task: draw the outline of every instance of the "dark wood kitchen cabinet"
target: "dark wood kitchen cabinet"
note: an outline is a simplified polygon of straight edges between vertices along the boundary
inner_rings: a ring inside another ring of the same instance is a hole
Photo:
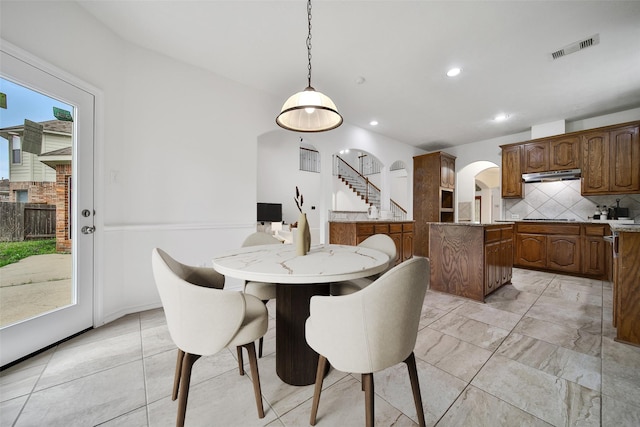
[[[580,137],[573,135],[575,136],[565,136],[554,138],[549,141],[549,170],[553,171],[558,170],[563,170],[580,168],[581,163],[580,158]]]
[[[522,146],[518,145],[513,146],[509,146],[502,149],[502,198],[522,198],[524,185],[521,175],[522,175],[521,159],[522,155]]]
[[[640,193],[640,121],[626,123],[532,140],[525,142],[500,146],[502,150],[502,198],[522,198],[524,194],[524,184],[521,178],[522,173],[545,172],[572,169],[581,169],[581,195],[633,194]]]
[[[524,164],[523,173],[528,173],[575,169],[580,167],[580,138],[577,136],[562,136],[542,140],[538,140],[524,144]]]
[[[530,267],[561,272],[580,273],[581,269],[581,238],[581,224],[556,224],[524,222],[516,223],[516,258],[514,262],[515,266]]]
[[[414,255],[429,257],[429,222],[453,222],[455,211],[454,203],[455,197],[455,157],[443,152],[437,152],[413,157],[414,174],[413,189],[413,218],[415,222],[413,239]]]
[[[430,259],[431,263],[430,282],[431,289],[456,295],[480,301],[484,301],[485,296],[493,292],[501,286],[511,281],[513,262],[513,249],[512,244],[513,224],[486,225],[478,224],[455,224],[433,223],[430,226]]]
[[[357,245],[372,235],[377,234],[385,234],[391,237],[396,246],[396,258],[393,265],[398,264],[413,256],[413,222],[409,221],[364,221],[342,222],[329,222],[329,244]]]
[[[607,224],[587,224],[583,226],[583,243],[582,272],[587,275],[605,278],[610,272],[607,266],[611,264],[611,250],[610,243],[606,242],[604,236],[611,235],[610,228]]]
[[[625,194],[640,193],[640,149],[639,124],[603,129],[586,133],[581,136],[582,152],[582,178],[581,195],[618,194]]]
[[[523,173],[531,173],[549,171],[549,145],[548,141],[542,141],[540,142],[535,142],[524,144],[523,153],[524,164]]]
[[[617,335],[615,340],[640,346],[640,261],[640,232],[627,232],[621,231],[618,235],[618,256],[615,260],[616,266],[613,286],[614,290],[614,319]]]
[[[610,249],[603,237],[610,233],[608,224],[569,223],[563,222],[531,222],[524,221],[516,223],[515,229],[515,251],[514,266],[595,278],[605,280],[609,279]]]

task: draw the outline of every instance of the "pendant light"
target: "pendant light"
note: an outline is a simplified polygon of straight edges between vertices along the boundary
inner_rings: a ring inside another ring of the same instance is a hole
[[[308,86],[304,90],[293,95],[287,99],[282,108],[280,113],[276,119],[276,123],[283,128],[289,130],[303,132],[319,132],[331,130],[336,128],[342,124],[343,120],[334,103],[330,98],[322,93],[315,90],[311,85],[311,69],[311,0],[308,0],[307,4],[308,20],[308,35],[306,44],[308,53]]]

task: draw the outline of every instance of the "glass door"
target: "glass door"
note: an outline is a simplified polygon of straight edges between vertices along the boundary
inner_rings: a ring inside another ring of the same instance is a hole
[[[27,55],[2,46],[0,62],[0,172],[1,177],[0,208],[0,366],[3,366],[93,326],[93,256],[94,248],[93,205],[94,95],[83,89],[70,77]]]

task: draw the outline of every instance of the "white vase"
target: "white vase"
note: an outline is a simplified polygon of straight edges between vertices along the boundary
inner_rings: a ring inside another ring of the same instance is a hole
[[[310,241],[311,241],[309,225],[308,224],[306,214],[300,213],[298,221],[298,229],[295,243],[296,247],[296,255],[302,256],[307,254],[310,249]]]

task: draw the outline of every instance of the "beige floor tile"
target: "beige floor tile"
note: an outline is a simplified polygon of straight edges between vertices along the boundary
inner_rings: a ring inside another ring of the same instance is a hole
[[[640,347],[636,347],[614,341],[608,338],[603,338],[602,353],[602,393],[620,401],[640,406]]]
[[[13,426],[24,405],[29,397],[29,395],[23,395],[18,397],[0,402],[0,425],[5,426]]]
[[[38,379],[44,370],[47,363],[55,351],[53,349],[17,365],[11,367],[0,372],[0,403],[21,396],[28,395],[33,389]]]
[[[185,424],[193,426],[264,426],[276,419],[276,413],[263,398],[263,405],[266,416],[262,419],[258,418],[252,383],[247,376],[240,377],[236,371],[230,371],[221,375],[190,387]],[[149,426],[155,427],[166,426],[175,426],[178,405],[178,401],[171,401],[170,396],[147,405],[149,409]]]
[[[148,402],[153,402],[171,395],[172,393],[177,354],[177,350],[173,350],[157,354],[144,359],[146,388]],[[239,374],[237,360],[229,349],[225,349],[215,355],[209,356],[204,356],[197,360],[193,367],[191,379],[191,386],[195,385],[230,371],[233,371]]]
[[[454,309],[468,301],[467,299],[436,291],[428,290],[425,297],[424,304],[422,305],[429,307],[448,312]]]
[[[640,426],[640,406],[622,401],[618,399],[604,395],[602,397],[602,426],[605,427],[611,426],[622,427],[635,427]]]
[[[432,425],[440,419],[466,386],[467,383],[446,372],[418,359],[416,362],[425,417],[427,425]],[[407,369],[405,364],[401,363],[385,370],[374,374],[375,389],[378,394],[417,423],[417,416]]]
[[[98,425],[100,427],[147,427],[148,425],[147,411],[146,407],[142,407],[135,410],[122,415]]]
[[[575,328],[593,334],[600,334],[602,329],[602,310],[601,306],[585,304],[578,304],[559,298],[555,298],[542,295],[526,314],[527,316],[554,323]]]
[[[524,315],[535,302],[539,295],[519,290],[510,284],[508,284],[503,286],[485,298],[485,304],[490,307],[520,315]]]
[[[450,312],[456,314],[478,321],[509,331],[515,327],[522,317],[521,315],[494,308],[486,304],[471,302],[467,302]]]
[[[492,352],[430,328],[425,328],[418,336],[414,352],[416,357],[465,381],[470,381],[477,373],[483,365],[491,356]]]
[[[462,426],[485,427],[507,426],[530,427],[539,427],[550,426],[552,425],[528,413],[473,386],[468,386],[456,401],[452,407],[438,423],[438,427],[458,427]]]
[[[513,332],[539,339],[554,344],[593,356],[600,357],[601,345],[601,336],[598,334],[592,334],[572,327],[525,316],[514,329]]]
[[[365,409],[364,394],[361,389],[361,383],[350,376],[346,376],[336,383],[322,391],[317,416],[317,426],[361,426],[365,424]],[[398,426],[407,427],[416,425],[407,416],[376,394],[374,401],[375,419],[375,426]],[[308,426],[311,409],[311,401],[308,400],[301,405],[282,416],[281,420],[285,426]],[[374,375],[374,389],[378,388],[377,380]]]
[[[36,391],[89,375],[104,371],[123,364],[142,359],[140,332],[133,332],[118,336],[112,336],[100,341],[91,340],[80,345],[74,345],[68,346],[60,345],[56,350],[36,385]]]
[[[600,391],[601,379],[601,358],[588,355],[571,350],[513,332],[503,343],[495,354],[506,357],[531,367],[561,378],[577,383],[593,390]]]
[[[138,408],[144,407],[145,403],[142,361],[138,360],[108,369],[45,389],[32,394],[15,426],[83,426],[96,425]]]
[[[600,393],[530,367],[502,356],[494,355],[481,370],[470,384],[533,415],[553,425],[573,425],[600,426]]]
[[[493,351],[498,347],[504,338],[508,335],[509,331],[452,313],[449,313],[433,323],[428,327],[436,330],[480,347]]]

